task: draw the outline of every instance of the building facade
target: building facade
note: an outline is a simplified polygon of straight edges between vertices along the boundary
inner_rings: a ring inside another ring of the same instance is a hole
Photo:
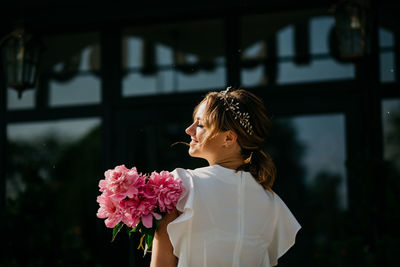
[[[38,79],[34,89],[25,90],[21,96],[7,83],[6,64],[2,66],[0,90],[0,158],[2,226],[6,233],[7,250],[1,258],[2,264],[13,266],[41,265],[114,266],[147,266],[149,258],[136,249],[138,235],[130,239],[122,234],[111,244],[111,231],[96,217],[98,184],[105,170],[121,164],[148,172],[155,170],[172,170],[177,167],[192,168],[204,166],[206,162],[189,158],[185,147],[171,144],[189,140],[184,131],[191,121],[193,108],[209,90],[221,91],[228,86],[247,89],[263,98],[272,121],[271,132],[265,148],[272,156],[277,166],[278,174],[274,189],[287,203],[303,227],[297,238],[297,244],[278,262],[281,266],[394,266],[394,257],[400,246],[398,225],[400,127],[399,54],[400,41],[399,4],[395,1],[303,1],[232,1],[228,3],[152,6],[116,5],[112,6],[67,4],[58,6],[24,2],[7,8],[1,19],[0,36],[4,37],[18,26],[23,26],[40,38],[43,49],[40,60]],[[353,14],[342,23],[340,17]]]

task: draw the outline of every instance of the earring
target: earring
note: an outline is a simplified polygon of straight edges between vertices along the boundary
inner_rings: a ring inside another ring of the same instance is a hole
[[[249,157],[248,158],[244,160],[244,164],[248,164],[251,163],[251,159],[252,159],[253,152],[251,152]]]

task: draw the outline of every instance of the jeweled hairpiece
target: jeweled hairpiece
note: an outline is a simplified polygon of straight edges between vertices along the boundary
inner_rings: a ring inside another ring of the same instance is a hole
[[[231,111],[233,115],[235,120],[239,120],[239,122],[249,135],[252,135],[253,133],[252,125],[250,123],[250,116],[248,112],[241,112],[239,108],[239,102],[235,102],[235,98],[233,97],[228,98],[227,94],[228,94],[231,87],[226,88],[228,89],[219,92],[219,96],[224,102],[224,106],[226,107],[226,111]]]

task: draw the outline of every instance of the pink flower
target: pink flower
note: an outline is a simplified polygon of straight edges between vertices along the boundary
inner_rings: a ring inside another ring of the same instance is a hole
[[[123,165],[119,165],[113,169],[105,171],[105,179],[99,181],[99,187],[102,194],[96,198],[100,206],[97,213],[97,217],[106,219],[105,223],[107,227],[114,228],[118,223],[122,222],[129,227],[133,228],[137,226],[140,221],[145,228],[153,228],[153,218],[160,220],[163,216],[159,213],[172,212],[184,190],[181,180],[174,177],[171,173],[164,171],[159,173],[153,172],[149,179],[144,175],[138,173],[135,167],[128,169]]]
[[[140,213],[139,215],[136,211],[136,207],[138,206],[138,201],[141,201],[137,198],[135,199],[130,199],[122,200],[120,203],[120,207],[122,208],[123,212],[123,216],[122,220],[124,224],[125,224],[129,227],[134,227],[138,224],[140,219]]]
[[[107,227],[112,228],[113,228],[122,220],[123,216],[123,212],[119,205],[114,199],[109,196],[103,194],[97,197],[97,201],[100,205],[100,208],[98,209],[97,216],[99,218],[106,218],[105,223]]]
[[[130,227],[135,227],[141,218],[143,225],[147,228],[151,228],[153,225],[153,215],[157,220],[161,219],[161,215],[155,212],[157,202],[155,198],[147,198],[143,195],[139,195],[136,199],[131,199],[121,200],[121,205],[125,211],[124,218],[122,219],[125,224]]]
[[[153,192],[151,196],[156,198],[158,207],[161,212],[166,212],[171,213],[176,206],[178,201],[180,197],[184,191],[184,188],[180,179],[176,179],[172,174],[166,171],[161,171],[160,173],[154,172],[152,173],[150,178],[148,182],[145,187],[147,192]],[[147,189],[151,187],[152,190]]]
[[[140,188],[145,185],[145,177],[138,173],[135,167],[131,169],[126,169],[125,165],[121,165],[112,170],[107,170],[105,173],[105,180],[100,180],[99,185],[100,191],[109,196],[111,196],[116,200],[121,200],[127,197],[130,198],[139,193]]]

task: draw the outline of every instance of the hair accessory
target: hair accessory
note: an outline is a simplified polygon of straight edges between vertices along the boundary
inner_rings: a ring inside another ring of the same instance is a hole
[[[250,164],[252,159],[253,152],[251,152],[249,157],[248,158],[244,160],[244,164]]]
[[[250,123],[250,116],[248,112],[241,112],[239,108],[239,102],[234,103],[236,102],[234,97],[228,98],[227,94],[228,94],[231,87],[226,88],[228,89],[222,91],[219,93],[220,97],[224,102],[224,106],[226,106],[226,111],[230,110],[234,116],[234,120],[239,120],[239,122],[249,135],[252,135],[253,133],[252,125]]]

